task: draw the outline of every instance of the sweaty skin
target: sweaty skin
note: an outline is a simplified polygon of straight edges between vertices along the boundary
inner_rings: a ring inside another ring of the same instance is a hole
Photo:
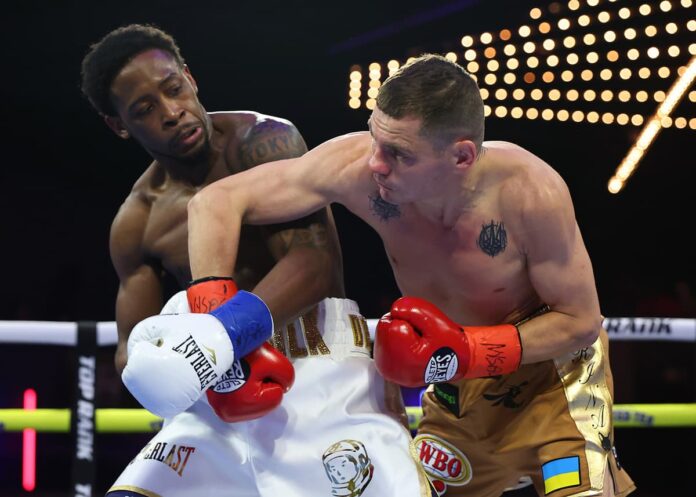
[[[491,325],[516,322],[547,303],[551,311],[528,320],[519,327],[523,349],[522,363],[533,363],[556,357],[592,344],[600,334],[601,318],[591,263],[575,219],[569,190],[557,172],[535,155],[509,142],[485,142],[479,151],[473,142],[463,139],[439,146],[419,133],[421,122],[415,118],[393,119],[376,108],[369,121],[370,133],[355,133],[332,139],[300,157],[266,164],[207,186],[189,204],[189,248],[194,277],[214,274],[241,255],[237,250],[241,225],[288,221],[335,202],[342,204],[379,232],[402,294],[429,299],[454,320],[465,325]]]
[[[183,289],[192,278],[187,247],[187,204],[196,192],[212,182],[248,169],[262,162],[298,156],[307,150],[300,133],[289,121],[252,112],[206,112],[198,100],[196,84],[187,67],[181,68],[169,54],[160,50],[148,50],[134,57],[114,79],[111,90],[118,116],[105,117],[107,124],[122,138],[134,137],[154,159],[135,184],[116,215],[111,228],[110,253],[120,281],[116,305],[116,317],[119,339],[116,355],[116,365],[119,372],[125,367],[127,339],[134,325],[146,317],[159,313],[162,308],[168,274]],[[237,260],[228,262],[216,276],[234,275],[239,288],[253,291],[266,302],[279,326],[295,317],[326,296],[343,297],[342,261],[334,224],[329,210],[320,207],[303,219],[284,225],[245,227],[241,234]],[[235,232],[235,240],[239,242],[240,234]]]

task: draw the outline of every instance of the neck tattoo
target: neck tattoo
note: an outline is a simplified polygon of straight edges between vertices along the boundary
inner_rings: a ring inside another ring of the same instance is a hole
[[[384,200],[377,194],[372,194],[368,196],[370,204],[370,209],[381,221],[387,221],[391,218],[400,217],[401,213],[398,205],[392,204]]]

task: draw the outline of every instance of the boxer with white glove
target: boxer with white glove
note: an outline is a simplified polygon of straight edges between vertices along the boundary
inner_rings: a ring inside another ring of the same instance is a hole
[[[518,329],[510,324],[491,326],[462,326],[452,321],[433,304],[423,299],[414,297],[402,297],[394,302],[389,313],[377,323],[374,356],[377,368],[386,379],[403,386],[418,387],[428,384],[454,381],[464,378],[490,377],[509,373],[516,370],[520,365],[522,350]]]
[[[251,293],[239,291],[223,305],[209,313],[195,314],[160,315],[147,318],[136,325],[128,339],[128,361],[122,375],[123,382],[134,397],[149,411],[165,418],[173,416],[187,409],[212,385],[216,383],[232,365],[236,357],[243,357],[270,338],[273,330],[273,321],[269,310],[263,301]]]

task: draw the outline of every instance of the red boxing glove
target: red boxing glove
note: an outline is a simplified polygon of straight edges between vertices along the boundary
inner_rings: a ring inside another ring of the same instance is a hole
[[[264,344],[240,360],[236,361],[233,365],[215,386],[207,390],[206,394],[210,404],[220,419],[226,422],[236,422],[252,420],[261,417],[279,406],[285,393],[289,390],[294,382],[294,368],[288,359],[268,343]]]
[[[416,297],[403,297],[394,302],[390,312],[379,321],[376,330],[374,357],[378,371],[388,380],[403,386],[418,387],[427,384],[454,381],[463,378],[487,377],[510,373],[519,367],[522,352],[518,329],[513,325],[508,324],[493,326],[465,327],[451,321],[443,312],[430,302]]]
[[[186,291],[190,310],[193,313],[207,313],[217,308],[237,293],[237,287],[233,279],[228,277],[208,277],[192,281],[189,285]]]

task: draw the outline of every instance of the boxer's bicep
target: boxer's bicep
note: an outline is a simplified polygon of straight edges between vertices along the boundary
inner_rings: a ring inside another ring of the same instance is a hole
[[[597,301],[595,285],[591,262],[575,219],[572,202],[566,189],[559,188],[548,198],[540,198],[536,200],[536,207],[531,210],[525,223],[524,241],[527,253],[528,271],[532,285],[541,299],[555,310],[576,318],[588,313],[597,312]]]

